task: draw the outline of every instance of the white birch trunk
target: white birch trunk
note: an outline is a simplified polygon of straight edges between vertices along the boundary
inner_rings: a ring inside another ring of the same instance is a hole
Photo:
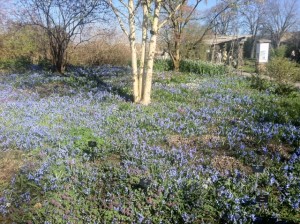
[[[128,4],[125,3],[124,0],[118,0],[128,11],[128,17],[119,10],[116,5],[112,4],[112,0],[107,1],[111,7],[117,18],[121,28],[128,37],[130,42],[131,52],[132,67],[133,89],[133,101],[136,103],[141,103],[147,106],[150,102],[151,91],[152,85],[152,78],[154,58],[155,54],[158,31],[179,8],[184,2],[177,5],[177,6],[161,24],[159,24],[159,16],[163,0],[142,0],[143,8],[143,17],[142,46],[141,63],[140,68],[138,71],[137,61],[136,38],[136,26],[135,22],[136,10],[134,7],[134,0],[128,0]],[[152,30],[150,31],[151,35],[149,50],[147,53],[147,59],[146,54],[147,38],[149,18],[148,19],[149,9],[152,3],[155,3],[153,19],[151,19],[152,23]],[[127,32],[122,19],[122,15],[129,19],[129,33]],[[142,2],[137,2],[136,8],[137,7]]]
[[[143,80],[145,77],[144,67],[145,63],[146,47],[147,39],[148,21],[148,7],[147,2],[144,2],[143,5],[143,16],[142,35],[142,45],[140,62],[139,75],[139,96],[142,97],[143,93]]]
[[[131,50],[131,57],[132,63],[131,61],[132,67],[133,89],[133,101],[136,103],[140,101],[139,86],[138,71],[137,64],[137,60],[136,41],[136,26],[135,21],[134,6],[134,2],[133,0],[129,0],[128,4],[129,16],[129,30],[130,28],[129,38]]]
[[[161,0],[156,0],[155,3],[154,16],[152,24],[151,36],[147,61],[147,64],[145,76],[143,87],[143,92],[142,97],[141,104],[145,105],[149,105],[151,101],[151,92],[152,84],[153,66],[157,40],[159,16],[160,12],[161,4]]]

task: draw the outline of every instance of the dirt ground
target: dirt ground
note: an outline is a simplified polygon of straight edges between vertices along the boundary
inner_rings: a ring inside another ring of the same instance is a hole
[[[19,150],[11,150],[1,151],[0,149],[0,198],[4,189],[9,185],[12,178],[18,171],[20,168],[24,163],[24,152],[23,152]]]

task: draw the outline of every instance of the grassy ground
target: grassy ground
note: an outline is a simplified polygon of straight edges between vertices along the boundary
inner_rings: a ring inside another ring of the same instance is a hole
[[[265,223],[281,219],[294,223],[300,222],[299,202],[300,152],[299,144],[300,128],[300,94],[296,90],[288,93],[276,91],[276,85],[269,84],[258,90],[257,84],[246,78],[228,75],[202,75],[166,72],[156,73],[153,85],[152,105],[146,107],[130,103],[131,95],[131,81],[128,69],[108,67],[89,69],[75,69],[63,77],[41,72],[33,72],[1,76],[0,89],[0,127],[1,171],[8,173],[1,181],[0,207],[1,221],[21,223],[204,223]],[[268,194],[269,202],[263,206],[255,201],[258,194]],[[257,177],[252,171],[253,164],[265,165],[265,171]]]
[[[256,70],[255,59],[245,59],[244,62],[244,64],[241,69],[243,72],[252,73],[256,73]]]

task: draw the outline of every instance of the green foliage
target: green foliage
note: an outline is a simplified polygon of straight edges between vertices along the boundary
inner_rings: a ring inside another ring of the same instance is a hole
[[[285,83],[281,83],[274,81],[267,80],[263,78],[256,74],[251,77],[251,83],[250,85],[251,87],[260,91],[266,91],[273,94],[285,96],[289,96],[298,91],[297,90],[292,84]]]
[[[194,60],[200,60],[204,61],[207,60],[207,52],[206,52],[209,47],[208,45],[204,44],[197,44],[197,46],[191,46],[190,47],[191,43],[181,43],[183,44],[181,47],[181,58],[184,60],[189,60],[187,59]],[[199,34],[200,35],[195,37],[197,40],[199,36],[203,34]]]
[[[293,94],[295,95],[286,96],[278,98],[271,97],[269,98],[258,98],[257,101],[256,105],[258,109],[259,113],[257,114],[257,118],[259,121],[268,122],[281,123],[279,124],[290,123],[299,126],[300,124],[300,95],[298,94]]]
[[[266,71],[266,75],[272,78],[276,81],[281,84],[286,84],[289,82],[294,81],[297,76],[298,76],[297,71],[295,68],[296,66],[296,64],[287,59],[280,56],[275,56],[277,57],[273,57],[269,63],[267,65]]]
[[[297,63],[295,68],[294,68],[296,72],[295,79],[296,82],[300,82],[300,64],[298,63]]]
[[[98,156],[98,149],[103,148],[101,147],[105,146],[105,142],[103,138],[99,137],[96,137],[91,129],[83,127],[78,127],[80,128],[72,128],[70,131],[70,135],[74,137],[75,138],[74,143],[74,147],[79,149],[84,153],[86,153],[89,157],[90,155],[90,159],[93,160]],[[89,146],[89,142],[96,142],[96,148],[93,148]]]
[[[283,98],[279,100],[277,109],[279,114],[281,114],[283,118],[282,121],[283,122],[290,122],[298,126],[300,126],[300,119],[299,121],[300,115],[300,95],[296,96],[292,96],[288,98]]]
[[[260,91],[266,90],[268,87],[267,82],[266,80],[261,78],[257,73],[256,75],[252,75],[251,78],[251,82],[250,86],[255,89],[258,89]]]
[[[182,72],[189,73],[193,73],[203,75],[203,74],[214,75],[222,75],[229,71],[227,69],[225,66],[202,61],[194,60],[181,60],[180,65],[180,71]],[[163,71],[169,71],[173,69],[173,64],[171,59],[156,59],[154,65],[154,70],[162,72]]]
[[[5,33],[1,35],[0,56],[2,62],[0,66],[5,69],[13,69],[17,70],[21,68],[22,69],[27,65],[32,62],[36,63],[38,58],[46,54],[48,47],[45,43],[46,39],[43,31],[36,27],[24,26],[19,25],[14,23],[9,26]]]
[[[173,64],[171,59],[155,59],[153,69],[156,71],[169,71],[173,69]]]
[[[0,69],[7,70],[20,71],[24,71],[32,64],[31,61],[30,57],[23,56],[19,56],[17,57],[12,59],[8,59],[0,60]]]
[[[95,136],[91,129],[83,127],[78,127],[80,128],[72,128],[70,131],[70,135],[75,137],[77,138],[74,142],[74,146],[82,150],[88,148],[88,143],[89,141],[93,141],[97,142],[97,146],[99,147],[104,145],[104,141],[103,139],[99,137],[95,137]]]
[[[287,56],[287,47],[284,45],[281,46],[275,49],[273,49],[275,48],[271,49],[270,53],[270,57],[272,58],[276,57],[283,58]]]
[[[254,73],[256,72],[255,59],[245,59],[244,62],[244,64],[241,69],[242,69],[242,71],[249,73]]]
[[[198,74],[203,75],[203,74],[214,75],[222,75],[226,73],[227,72],[227,68],[223,65],[219,65],[201,61],[186,60],[182,60],[180,64],[180,71],[183,72],[189,72]]]

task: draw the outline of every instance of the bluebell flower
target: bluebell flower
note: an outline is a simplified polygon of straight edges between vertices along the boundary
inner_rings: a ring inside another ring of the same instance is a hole
[[[138,223],[142,223],[145,218],[141,213],[138,213]]]

